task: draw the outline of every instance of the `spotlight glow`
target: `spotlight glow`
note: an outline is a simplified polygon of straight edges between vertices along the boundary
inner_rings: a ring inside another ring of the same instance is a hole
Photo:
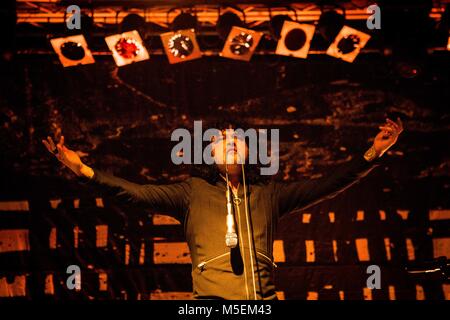
[[[137,31],[133,30],[119,34],[112,35],[104,38],[107,44],[112,53],[117,66],[121,67],[122,66],[141,61],[148,60],[150,57],[148,52],[143,43],[142,39]]]
[[[91,51],[89,49],[86,40],[83,35],[76,35],[67,37],[59,38],[55,38],[50,40],[51,45],[58,56],[61,63],[64,67],[69,67],[73,66],[90,64],[95,63],[95,61]]]
[[[115,45],[115,49],[119,55],[126,59],[132,59],[136,57],[140,53],[140,49],[139,45],[135,39],[127,38],[120,38]]]
[[[168,42],[168,46],[171,54],[176,57],[184,59],[192,53],[194,49],[194,45],[191,39],[187,36],[177,33],[170,38]]]
[[[352,52],[358,48],[361,41],[360,37],[358,35],[354,34],[350,34],[350,35],[344,37],[338,42],[337,47],[339,52],[343,54],[348,54]]]
[[[250,34],[243,32],[241,32],[233,38],[230,44],[230,50],[233,54],[238,55],[243,55],[248,53],[250,49],[253,45],[253,36]]]
[[[70,41],[68,41],[63,43],[60,47],[61,51],[61,54],[65,57],[70,60],[77,61],[82,60],[85,56],[85,52],[83,47],[81,43]]]

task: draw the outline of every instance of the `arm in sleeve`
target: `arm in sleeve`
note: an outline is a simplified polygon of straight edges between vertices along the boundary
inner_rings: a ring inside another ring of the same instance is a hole
[[[287,183],[277,183],[275,192],[278,203],[279,213],[280,216],[284,214],[298,209],[302,209],[318,203],[326,199],[331,199],[341,192],[345,190],[365,176],[374,168],[380,164],[379,158],[369,163],[361,154],[350,161],[337,167],[332,174],[322,178],[295,182]]]
[[[166,213],[175,217],[179,220],[183,218],[187,211],[189,206],[189,201],[190,185],[189,181],[164,185],[145,184],[145,185],[136,184],[99,170],[93,168],[94,172],[93,178],[82,178],[82,181],[89,185],[97,186],[108,195],[113,197],[123,203],[137,205]]]

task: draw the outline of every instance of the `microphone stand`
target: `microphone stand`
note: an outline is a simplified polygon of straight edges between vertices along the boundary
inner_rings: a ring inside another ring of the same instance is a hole
[[[225,162],[225,171],[226,189],[227,211],[226,223],[227,229],[225,240],[227,247],[231,248],[235,248],[238,242],[238,238],[236,233],[234,221],[234,217],[232,211],[233,205],[232,205],[230,185],[228,174],[228,168],[226,160]],[[254,300],[257,300],[256,285],[254,276],[254,272],[253,259],[257,261],[256,252],[254,247],[253,234],[253,229],[252,232],[248,232],[250,251],[250,257],[251,269],[253,280]],[[243,184],[244,190],[245,211],[247,223],[248,228],[251,228],[247,198],[247,190],[244,167],[244,163],[242,166]],[[258,278],[260,278],[258,269]]]
[[[450,280],[450,265],[449,261],[446,256],[442,256],[432,260],[416,262],[412,264],[407,265],[405,269],[409,274],[422,276],[427,275],[434,274],[439,276],[444,282]]]

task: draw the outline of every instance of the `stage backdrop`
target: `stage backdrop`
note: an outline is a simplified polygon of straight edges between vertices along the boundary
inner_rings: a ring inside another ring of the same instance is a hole
[[[170,160],[170,133],[178,127],[192,127],[193,121],[232,117],[254,128],[279,128],[281,133],[281,169],[275,180],[314,179],[326,174],[336,166],[365,151],[387,115],[402,115],[406,127],[397,144],[384,158],[384,163],[361,182],[336,198],[282,218],[274,243],[275,281],[280,299],[449,299],[449,287],[440,276],[413,277],[404,270],[408,264],[450,255],[450,166],[449,58],[436,56],[426,61],[422,73],[413,79],[399,78],[393,61],[386,57],[364,55],[351,64],[323,56],[299,60],[282,57],[256,56],[248,63],[212,57],[170,66],[163,55],[118,69],[109,57],[96,57],[97,64],[63,69],[55,56],[21,55],[14,62],[1,65],[0,80],[1,197],[0,206],[0,298],[5,299],[168,299],[191,298],[191,262],[181,223],[160,213],[119,205],[96,190],[81,184],[74,175],[51,157],[40,142],[43,137],[64,134],[69,147],[78,150],[87,164],[138,183],[164,183],[186,179],[187,169],[173,165]],[[81,290],[69,290],[66,285],[68,265],[78,265],[81,269]],[[367,268],[370,264],[381,267],[381,289],[366,289]]]

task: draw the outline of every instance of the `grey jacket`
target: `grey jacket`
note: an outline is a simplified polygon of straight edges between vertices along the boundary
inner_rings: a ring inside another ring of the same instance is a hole
[[[213,185],[202,179],[193,177],[179,183],[164,185],[139,185],[95,169],[94,175],[88,182],[99,186],[110,195],[128,203],[137,204],[169,214],[179,220],[183,225],[192,260],[193,293],[195,298],[238,299],[276,299],[273,277],[274,262],[272,257],[273,238],[279,218],[286,213],[313,205],[325,199],[333,197],[353,184],[378,165],[379,161],[367,162],[361,155],[340,166],[329,176],[317,179],[286,183],[273,181],[266,183],[247,186],[247,209],[243,188],[238,188],[238,198],[233,201],[236,230],[238,237],[238,246],[232,250],[225,245],[226,222],[226,199],[225,195],[226,185],[224,181],[219,181]]]

